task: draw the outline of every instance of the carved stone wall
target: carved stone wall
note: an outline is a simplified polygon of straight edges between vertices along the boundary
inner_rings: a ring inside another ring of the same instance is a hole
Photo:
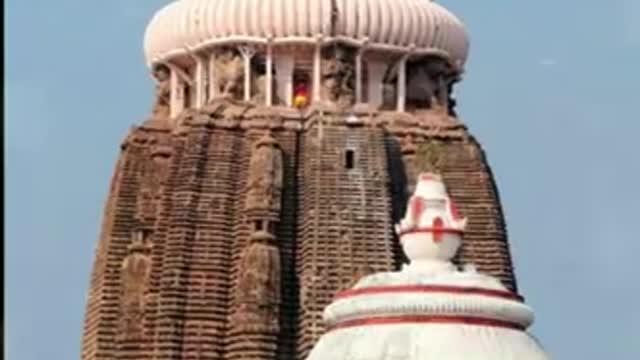
[[[386,155],[384,149],[384,132],[381,128],[365,127],[349,128],[331,124],[321,125],[316,124],[303,136],[300,182],[300,230],[297,261],[301,298],[300,306],[298,351],[301,358],[311,349],[325,329],[322,320],[322,312],[336,293],[347,285],[361,268],[370,267],[377,271],[392,270],[395,266],[393,251],[394,245],[391,218],[391,199],[388,189],[388,175]],[[318,117],[314,120],[330,122],[332,117]]]
[[[265,211],[265,217],[270,213],[280,214],[281,206],[281,198],[283,183],[283,164],[281,151],[277,142],[268,132],[255,143],[249,166],[247,193],[245,203],[245,211]]]
[[[316,114],[285,126],[275,115],[257,117],[231,101],[184,119],[181,129],[172,133],[153,122],[133,130],[124,143],[113,179],[95,259],[87,305],[82,354],[82,359],[303,359],[324,330],[321,314],[336,292],[349,286],[369,272],[397,269],[403,261],[392,228],[405,210],[407,191],[420,168],[438,166],[451,195],[470,222],[457,262],[476,264],[479,270],[499,277],[510,288],[516,290],[502,210],[489,166],[479,145],[460,123],[432,113],[425,115],[379,113],[361,117],[358,123],[347,125],[343,114]]]
[[[151,246],[150,242],[144,230],[139,230],[134,233],[133,243],[128,248],[129,253],[124,260],[122,265],[121,272],[122,289],[121,298],[120,326],[118,336],[123,341],[136,341],[145,340],[145,330],[144,326],[145,322],[146,290],[148,286],[148,280],[151,270],[151,260],[149,254]]]

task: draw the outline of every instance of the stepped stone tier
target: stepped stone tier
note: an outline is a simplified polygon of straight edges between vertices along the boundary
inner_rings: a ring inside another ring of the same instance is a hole
[[[397,270],[405,260],[393,226],[403,218],[405,204],[414,191],[416,175],[429,170],[440,174],[461,214],[469,217],[463,242],[453,261],[456,265],[473,264],[479,272],[497,278],[510,292],[516,289],[504,218],[492,173],[481,148],[455,113],[454,84],[460,80],[469,43],[462,23],[442,7],[429,0],[177,0],[155,14],[146,32],[145,49],[158,88],[150,117],[131,129],[122,143],[106,205],[88,295],[82,350],[82,359],[304,359],[326,329],[321,313],[340,291],[348,289],[365,274]],[[463,226],[456,217],[444,227]],[[444,231],[442,239],[456,235]]]
[[[396,231],[410,263],[398,272],[382,272],[364,277],[351,289],[341,292],[325,310],[324,318],[329,330],[319,341],[307,360],[372,360],[399,359],[412,360],[435,359],[460,360],[547,360],[547,356],[534,338],[524,331],[533,323],[533,313],[520,296],[510,291],[496,278],[482,274],[471,268],[460,271],[450,262],[460,247],[467,221],[460,216],[454,202],[448,195],[441,177],[431,173],[424,173],[419,176],[417,189],[409,201],[407,210]]]

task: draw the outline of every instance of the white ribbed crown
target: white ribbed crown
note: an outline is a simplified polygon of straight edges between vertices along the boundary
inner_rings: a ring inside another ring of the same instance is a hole
[[[145,55],[149,64],[159,60],[186,52],[186,48],[197,48],[223,42],[260,41],[272,36],[274,43],[292,41],[315,41],[319,35],[328,38],[333,36],[346,40],[360,41],[367,37],[372,48],[387,48],[415,46],[416,51],[430,51],[448,56],[461,66],[466,60],[469,46],[468,37],[462,22],[443,7],[429,0],[178,0],[169,4],[155,14],[147,27],[144,42]],[[333,30],[331,25],[332,3],[337,6],[337,21]]]

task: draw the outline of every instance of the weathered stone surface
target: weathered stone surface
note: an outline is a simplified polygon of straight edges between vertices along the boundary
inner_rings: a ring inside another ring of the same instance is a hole
[[[466,236],[456,262],[475,264],[479,270],[501,278],[507,287],[516,290],[503,216],[494,180],[481,148],[458,121],[436,111],[412,114],[370,113],[349,124],[341,114],[316,112],[308,118],[286,120],[298,126],[282,126],[283,115],[274,114],[258,119],[231,102],[220,101],[184,123],[179,133],[160,126],[143,126],[130,131],[116,166],[96,252],[86,312],[82,359],[303,359],[324,330],[321,313],[337,292],[368,272],[398,269],[403,259],[392,229],[403,214],[414,174],[426,168],[438,168],[462,214],[469,218]]]

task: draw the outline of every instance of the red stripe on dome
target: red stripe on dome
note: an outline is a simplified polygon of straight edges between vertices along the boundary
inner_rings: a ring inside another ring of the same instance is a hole
[[[347,328],[365,326],[388,325],[413,324],[447,324],[470,325],[506,328],[516,330],[524,331],[525,327],[519,324],[501,320],[467,316],[442,316],[420,315],[406,315],[404,316],[397,316],[375,317],[351,320],[345,321],[337,324],[329,329],[329,331]]]
[[[507,291],[480,288],[470,287],[464,287],[444,285],[403,285],[399,286],[384,286],[345,290],[338,293],[335,297],[336,300],[352,297],[366,295],[402,293],[444,293],[464,295],[478,295],[512,300],[520,302],[524,302],[524,298],[517,294]]]
[[[440,180],[435,174],[431,173],[423,173],[419,175],[419,180],[423,181],[427,181],[431,180],[436,181],[440,181]]]
[[[436,244],[437,243],[441,242],[443,239],[444,231],[443,230],[445,229],[444,225],[444,221],[439,217],[435,217],[432,222],[432,228],[434,229],[433,236],[433,240]]]
[[[464,231],[452,228],[448,228],[442,227],[443,228],[425,227],[419,227],[411,229],[402,231],[397,235],[401,236],[409,234],[424,233],[433,233],[437,232],[443,234],[447,233],[448,234],[456,234],[463,235]]]
[[[425,203],[424,199],[418,196],[415,196],[411,198],[410,203],[412,219],[416,225],[419,221],[421,216],[425,209]]]

